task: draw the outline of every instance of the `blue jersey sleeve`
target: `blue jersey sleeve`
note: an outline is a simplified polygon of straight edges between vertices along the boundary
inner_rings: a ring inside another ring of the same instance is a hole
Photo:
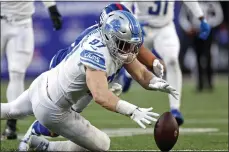
[[[94,30],[98,28],[98,27],[97,23],[96,25],[91,26],[83,31],[76,39],[75,42],[75,44],[77,44],[87,35]]]
[[[81,52],[80,57],[80,62],[86,66],[96,70],[98,70],[106,72],[106,67],[105,58],[103,54],[96,52],[88,50],[85,50]]]

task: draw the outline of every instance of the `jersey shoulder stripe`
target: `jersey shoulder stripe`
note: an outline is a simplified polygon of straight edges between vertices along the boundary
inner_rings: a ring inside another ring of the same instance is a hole
[[[105,58],[103,54],[96,52],[88,50],[83,50],[80,54],[80,62],[86,66],[87,66],[96,70],[106,71],[106,69]]]

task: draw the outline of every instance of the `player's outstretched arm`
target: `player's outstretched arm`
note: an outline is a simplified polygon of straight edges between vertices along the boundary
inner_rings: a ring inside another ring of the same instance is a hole
[[[115,95],[108,89],[108,85],[107,80],[106,73],[103,71],[96,70],[89,67],[87,67],[86,72],[86,82],[89,89],[92,95],[95,102],[99,104],[105,108],[111,111],[116,111],[116,105],[117,103],[120,99]]]
[[[56,4],[54,0],[52,1],[42,0],[42,1],[47,8],[48,8],[49,14],[52,20],[53,24],[54,30],[60,30],[62,27],[62,18],[57,8]]]
[[[147,68],[136,59],[132,62],[132,63],[124,65],[125,68],[132,77],[144,88],[148,90],[155,90],[168,93],[172,95],[173,97],[177,99],[178,94],[177,91],[164,80],[161,78],[156,77],[155,75],[146,69]]]
[[[143,124],[151,124],[152,121],[157,121],[157,119],[153,118],[159,116],[159,114],[152,112],[152,108],[138,108],[137,106],[130,103],[126,101],[122,100],[112,93],[108,88],[106,73],[102,71],[92,69],[88,67],[87,66],[86,73],[86,82],[89,89],[96,103],[109,110],[115,112],[128,116],[141,126],[142,128],[146,128],[147,127]]]
[[[157,59],[157,57],[148,49],[142,45],[140,48],[139,55],[138,53],[137,59],[144,65],[149,69],[154,72],[155,75],[161,78],[162,78],[164,73],[165,67],[165,66],[162,60]]]

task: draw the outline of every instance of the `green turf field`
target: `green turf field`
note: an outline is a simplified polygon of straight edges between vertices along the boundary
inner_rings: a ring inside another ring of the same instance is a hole
[[[227,78],[217,78],[214,93],[206,92],[199,94],[194,92],[194,82],[188,80],[184,80],[183,89],[182,105],[181,109],[185,118],[185,123],[180,130],[180,134],[178,141],[173,150],[198,150],[196,151],[205,150],[228,150],[228,83]],[[121,115],[110,112],[93,103],[82,113],[92,124],[108,133],[111,138],[111,150],[158,150],[155,144],[153,136],[153,126],[149,126],[146,130],[139,128],[137,124],[130,119]],[[167,95],[162,93],[156,92],[146,91],[139,86],[135,84],[131,89],[129,93],[121,96],[128,101],[143,107],[148,107],[153,106],[155,111],[161,114],[164,112],[169,110]],[[18,130],[19,136],[20,138],[33,121],[33,116],[19,121],[18,124]],[[18,145],[18,141],[1,141],[1,151],[10,150],[15,150]],[[6,101],[5,95],[6,87],[6,83],[2,81],[1,88],[1,102]],[[3,129],[6,121],[1,121],[1,129]],[[55,138],[55,140],[66,140],[62,138]]]

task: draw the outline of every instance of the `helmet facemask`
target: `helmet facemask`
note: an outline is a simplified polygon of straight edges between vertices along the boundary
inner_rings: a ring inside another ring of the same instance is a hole
[[[139,46],[140,46],[139,42],[134,42],[136,43],[126,41],[121,39],[116,36],[111,34],[111,37],[109,42],[107,46],[110,50],[111,54],[117,59],[126,64],[128,64],[132,62],[136,57],[139,52]]]
[[[119,14],[118,15],[113,17],[113,13],[109,14],[107,18],[110,18],[110,21],[105,20],[101,28],[101,34],[105,43],[109,50],[111,54],[115,59],[119,60],[123,63],[127,64],[132,62],[136,57],[139,52],[139,48],[141,43],[142,43],[142,35],[140,25],[137,25],[139,29],[137,34],[133,34],[130,28],[130,24],[128,20],[127,19],[123,19],[125,16],[124,17]]]

